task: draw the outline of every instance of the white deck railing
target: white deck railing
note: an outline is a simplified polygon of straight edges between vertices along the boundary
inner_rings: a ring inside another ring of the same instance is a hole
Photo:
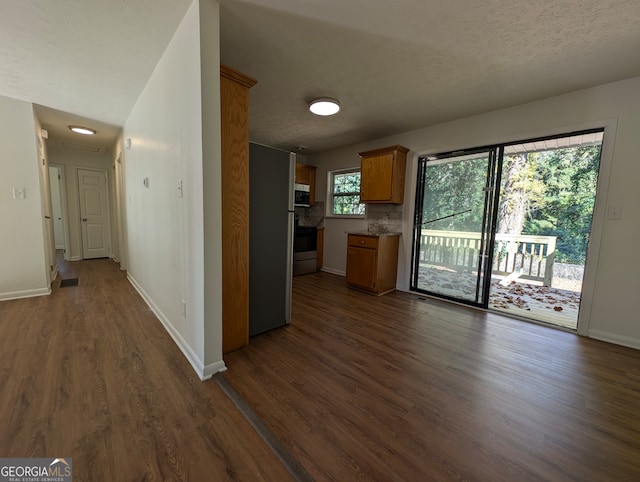
[[[517,273],[518,277],[529,280],[542,282],[543,286],[551,286],[555,254],[556,236],[540,236],[496,234],[496,241],[492,269],[492,273],[507,276]],[[480,233],[427,230],[422,229],[421,233],[420,254],[420,262],[438,265],[452,269],[473,271],[478,269],[478,254],[480,250]]]

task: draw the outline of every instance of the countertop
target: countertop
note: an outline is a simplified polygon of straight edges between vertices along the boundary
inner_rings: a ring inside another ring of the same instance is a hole
[[[360,231],[350,231],[346,233],[350,235],[367,236],[374,236],[378,237],[393,236],[400,236],[403,234],[400,232],[392,232]]]

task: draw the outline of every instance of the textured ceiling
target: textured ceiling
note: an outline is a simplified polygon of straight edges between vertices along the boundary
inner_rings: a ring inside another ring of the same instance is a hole
[[[312,153],[617,80],[640,75],[640,0],[446,0],[221,0],[221,61],[259,80],[251,92],[250,130],[253,141],[288,149],[302,144]],[[0,94],[98,121],[116,129],[122,125],[190,2],[183,0],[2,0],[0,23]],[[308,112],[306,102],[319,95],[339,98],[343,109],[337,116],[322,118]],[[44,109],[51,116],[47,122],[55,122],[55,111]]]
[[[259,80],[251,93],[251,136],[256,141],[284,148],[306,145],[311,152],[405,131],[629,77],[640,75],[640,0],[446,0],[327,0],[320,2],[289,0],[222,0],[222,60]],[[306,102],[319,95],[339,98],[343,111],[331,118],[319,118],[308,113]]]

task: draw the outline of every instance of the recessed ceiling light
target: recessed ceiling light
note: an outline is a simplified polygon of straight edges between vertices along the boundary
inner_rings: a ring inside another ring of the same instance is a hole
[[[96,131],[92,129],[86,127],[73,125],[69,125],[68,128],[72,131],[79,134],[86,135],[92,135],[96,134]]]
[[[316,115],[327,116],[333,115],[340,111],[340,106],[337,100],[330,98],[318,98],[310,102],[309,107],[310,111]]]

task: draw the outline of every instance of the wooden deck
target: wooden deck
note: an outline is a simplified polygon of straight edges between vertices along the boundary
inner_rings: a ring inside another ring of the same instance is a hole
[[[520,279],[513,280],[506,286],[501,286],[502,277],[492,276],[488,305],[490,309],[502,312],[509,316],[515,316],[549,324],[576,331],[581,293],[573,291],[544,286]],[[461,273],[424,264],[420,268],[418,288],[442,295],[469,300],[474,299],[477,280],[475,272],[467,272]]]
[[[551,236],[496,234],[494,254],[492,266],[492,274],[500,276],[508,276],[516,272],[521,279],[542,283],[545,286],[552,286],[553,268],[555,258],[556,236]],[[460,272],[478,271],[479,254],[482,250],[480,232],[463,232],[422,229],[420,237],[420,249],[418,255],[421,264],[433,265],[456,270]]]

